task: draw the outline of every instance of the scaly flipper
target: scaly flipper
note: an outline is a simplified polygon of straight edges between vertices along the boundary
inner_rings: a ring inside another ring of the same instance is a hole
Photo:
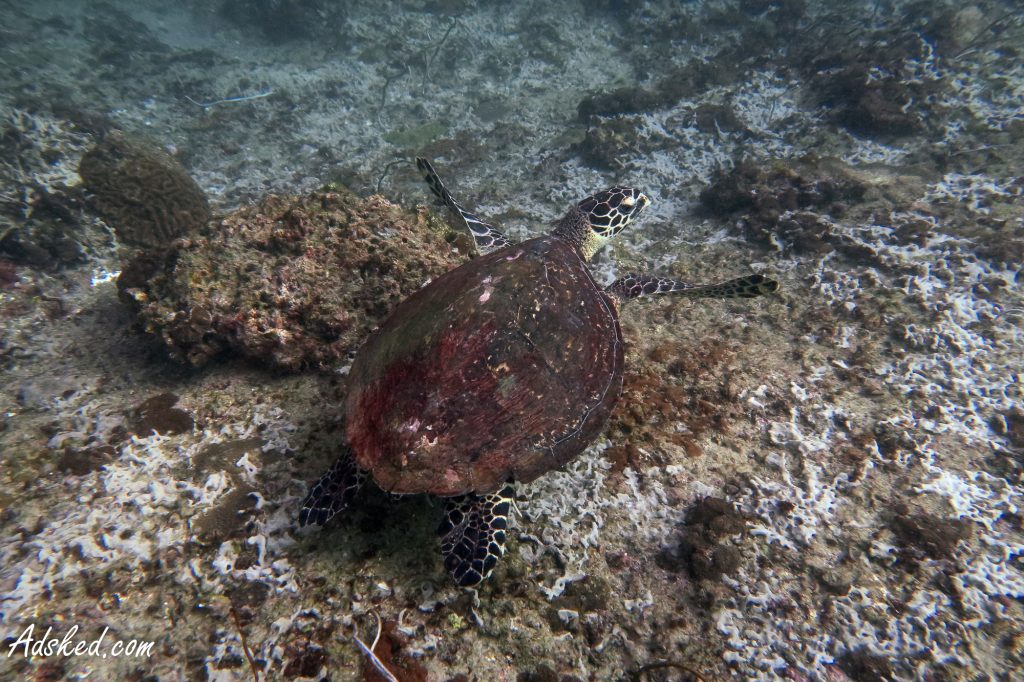
[[[439,177],[428,160],[417,156],[416,164],[433,193],[449,208],[459,217],[474,239],[477,249],[481,254],[510,245],[510,241],[499,231],[462,207],[452,196]]]
[[[639,274],[628,274],[612,283],[606,290],[610,294],[614,295],[623,300],[631,300],[642,296],[671,293],[676,293],[688,296],[704,298],[751,298],[778,291],[779,283],[760,274],[750,275],[719,283],[706,285],[689,284],[674,280]]]
[[[299,515],[299,525],[304,526],[312,524],[322,526],[337,514],[349,506],[367,478],[367,473],[363,470],[359,469],[350,453],[345,451],[338,459],[327,473],[311,488],[303,502]]]
[[[490,575],[499,558],[503,556],[508,516],[514,495],[512,486],[506,486],[498,492],[486,495],[469,494],[445,499],[444,517],[438,529],[438,535],[442,536],[442,551],[445,567],[458,585],[462,587],[475,587]]]

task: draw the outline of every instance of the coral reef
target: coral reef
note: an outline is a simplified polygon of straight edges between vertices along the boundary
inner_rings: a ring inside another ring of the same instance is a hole
[[[156,248],[167,246],[172,240],[198,229],[211,219],[207,197],[180,163],[168,153],[151,143],[127,135],[120,131],[111,131],[98,144],[83,155],[78,170],[85,188],[92,193],[92,202],[112,227],[123,244],[139,247]]]
[[[162,339],[173,357],[199,367],[225,350],[283,369],[294,370],[306,367],[331,368],[343,363],[398,301],[467,257],[445,240],[448,228],[428,212],[408,213],[379,197],[362,199],[344,190],[296,197],[270,197],[257,206],[244,209],[212,223],[165,251],[145,251],[126,264],[117,284],[122,297],[136,307],[142,327]]]

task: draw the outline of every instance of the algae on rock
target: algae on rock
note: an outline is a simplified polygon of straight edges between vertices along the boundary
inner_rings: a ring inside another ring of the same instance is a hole
[[[257,206],[245,208],[205,227],[191,239],[180,240],[170,250],[142,252],[126,265],[118,281],[121,298],[134,304],[144,328],[162,338],[173,356],[199,367],[212,357],[226,350],[288,370],[336,365],[359,347],[368,333],[388,315],[394,305],[432,279],[462,262],[467,257],[446,241],[447,228],[427,212],[409,213],[378,196],[362,199],[351,193],[322,192],[298,197],[269,197]]]

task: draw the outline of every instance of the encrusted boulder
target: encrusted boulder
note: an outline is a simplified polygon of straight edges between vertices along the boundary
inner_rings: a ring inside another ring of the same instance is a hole
[[[453,233],[429,212],[409,213],[377,196],[364,199],[347,192],[325,192],[296,197],[270,196],[257,206],[247,207],[203,227],[190,238],[177,240],[169,249],[143,251],[125,266],[117,284],[122,298],[136,307],[142,326],[165,341],[171,355],[198,367],[225,350],[286,370],[334,367],[360,346],[369,331],[381,322],[396,304],[431,279],[465,261],[469,249],[459,249],[445,240]]]

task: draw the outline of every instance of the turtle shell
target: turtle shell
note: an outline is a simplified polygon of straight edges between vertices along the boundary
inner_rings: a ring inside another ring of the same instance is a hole
[[[359,467],[369,471],[380,488],[397,493],[431,493],[444,496],[493,491],[508,480],[527,482],[570,461],[599,435],[622,388],[623,344],[614,303],[596,284],[572,245],[557,237],[540,237],[481,256],[440,277],[401,303],[360,351],[351,367],[346,407],[346,435]]]

